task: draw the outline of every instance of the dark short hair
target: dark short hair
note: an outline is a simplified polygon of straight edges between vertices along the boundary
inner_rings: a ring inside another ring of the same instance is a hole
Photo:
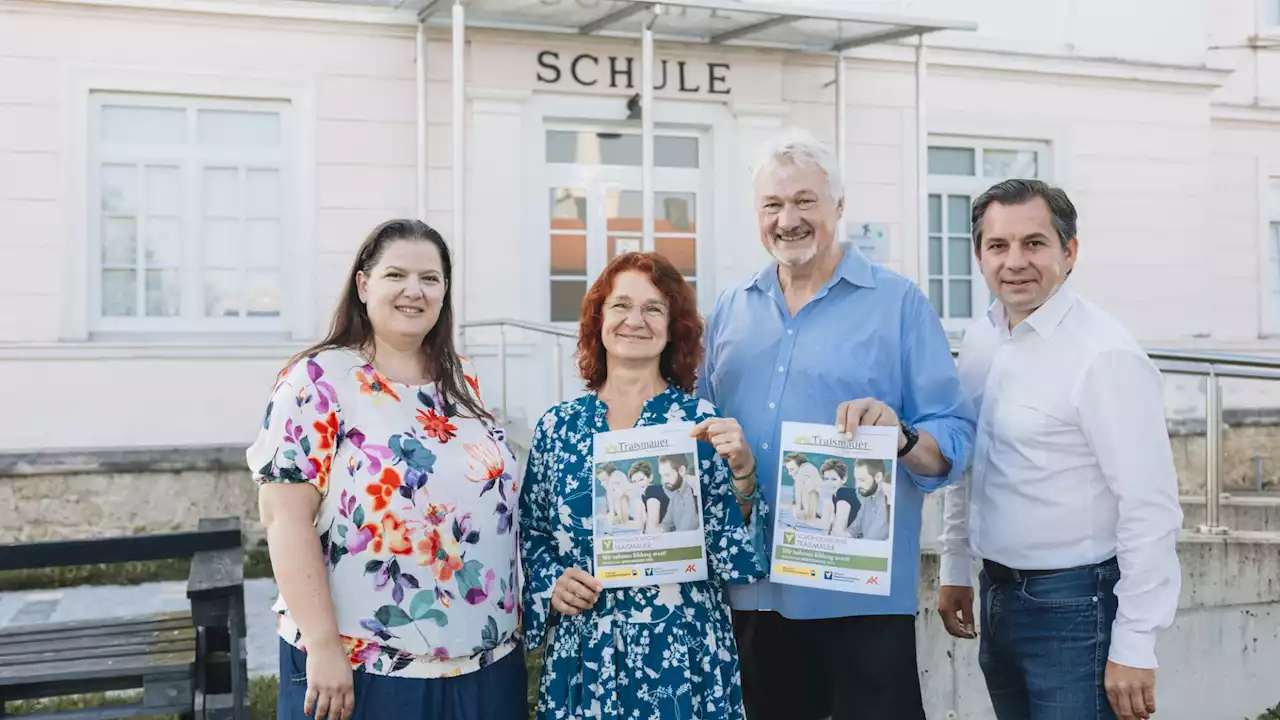
[[[640,460],[631,465],[627,473],[628,478],[635,474],[640,473],[645,475],[651,480],[654,478],[654,473],[652,464],[646,460]]]
[[[665,463],[674,469],[678,469],[683,468],[687,470],[691,465],[688,455],[683,453],[672,454],[664,455],[659,458],[659,463]]]
[[[869,458],[860,458],[855,461],[854,467],[865,467],[873,477],[878,474],[883,476],[886,471],[886,465],[885,460]]]
[[[829,471],[834,471],[842,479],[846,479],[848,471],[846,463],[835,458],[829,458],[823,464],[820,469],[820,474],[824,475]]]
[[[807,456],[799,452],[792,451],[785,454],[783,462],[794,462],[798,465],[804,464],[808,462]]]
[[[1037,180],[1029,179],[1010,179],[994,185],[977,198],[973,203],[971,220],[972,236],[975,251],[980,253],[985,214],[990,204],[995,203],[1003,205],[1022,205],[1038,197],[1044,199],[1050,210],[1052,224],[1063,248],[1077,233],[1077,212],[1072,202],[1062,189]]]

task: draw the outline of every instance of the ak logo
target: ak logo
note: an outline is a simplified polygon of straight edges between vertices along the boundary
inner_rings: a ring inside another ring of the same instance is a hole
[[[866,580],[865,584],[870,585],[879,585],[878,580],[878,576],[872,575]]]
[[[686,574],[696,572],[696,567],[693,563],[686,566],[685,571]]]
[[[783,540],[784,545],[792,545],[795,543],[796,535],[795,530],[785,530]]]
[[[833,578],[833,572],[828,570],[823,572],[823,576],[825,580],[832,580]]]
[[[613,539],[607,538],[602,541],[604,552],[611,552],[613,549]]]

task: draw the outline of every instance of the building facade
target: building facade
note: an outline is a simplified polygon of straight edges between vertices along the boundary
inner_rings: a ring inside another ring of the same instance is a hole
[[[465,47],[465,171],[454,173],[452,43],[447,11],[426,26],[425,125],[418,127],[418,27],[413,9],[320,2],[214,2],[203,0],[7,0],[0,8],[0,260],[0,405],[0,450],[247,445],[256,431],[275,374],[287,357],[322,334],[358,243],[381,220],[418,214],[452,240],[455,177],[464,178],[466,226],[458,288],[467,322],[506,318],[572,330],[583,291],[614,254],[643,247],[639,119],[640,45],[634,39],[469,27]],[[886,41],[845,53],[846,235],[874,259],[917,281],[954,334],[991,301],[971,254],[967,208],[975,196],[1000,178],[1035,176],[1066,188],[1080,211],[1080,259],[1072,281],[1152,347],[1273,353],[1280,343],[1280,0],[1068,0],[1030,4],[1008,0],[883,1],[855,5],[905,16],[943,14],[978,23],[976,32],[934,32],[926,37],[928,69],[918,98],[916,40]],[[654,121],[654,249],[670,257],[695,285],[702,308],[767,262],[755,225],[749,170],[760,144],[787,126],[803,126],[828,142],[837,139],[834,58],[778,49],[663,42],[656,45]],[[462,337],[482,376],[487,401],[526,421],[556,400],[554,344],[561,343],[564,392],[573,393],[572,342],[518,327],[471,327]],[[1190,385],[1171,399],[1173,411],[1199,403]],[[918,99],[924,100],[925,153],[916,126]],[[425,166],[419,167],[419,131],[425,136]]]

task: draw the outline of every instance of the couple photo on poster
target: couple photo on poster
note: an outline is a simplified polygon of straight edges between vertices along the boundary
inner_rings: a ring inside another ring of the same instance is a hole
[[[860,427],[852,438],[836,431],[833,426],[783,422],[770,579],[775,582],[866,594],[888,594],[891,575],[895,477],[897,466],[897,428]]]
[[[701,523],[700,496],[697,477],[693,471],[693,455],[681,453],[635,459],[630,461],[607,461],[596,465],[596,525],[604,534],[619,535],[630,533],[648,534],[697,531]]]
[[[890,538],[893,460],[870,458],[848,459],[820,453],[791,452],[784,453],[782,491],[780,496],[779,515],[781,524],[808,532],[840,537],[884,541]]]
[[[593,503],[594,575],[606,587],[624,587],[706,579],[707,570],[702,512],[703,495],[696,462],[698,445],[690,435],[692,423],[670,423],[595,434],[593,441]]]

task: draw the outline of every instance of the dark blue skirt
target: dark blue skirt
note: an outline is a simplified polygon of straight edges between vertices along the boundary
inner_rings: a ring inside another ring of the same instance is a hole
[[[432,679],[388,677],[360,671],[354,672],[355,706],[351,720],[369,720],[391,718],[404,720],[527,720],[527,674],[523,648],[517,648],[495,663],[478,671],[455,677]],[[303,713],[306,690],[306,654],[282,640],[280,644],[280,687],[277,710],[278,720],[313,720]]]

